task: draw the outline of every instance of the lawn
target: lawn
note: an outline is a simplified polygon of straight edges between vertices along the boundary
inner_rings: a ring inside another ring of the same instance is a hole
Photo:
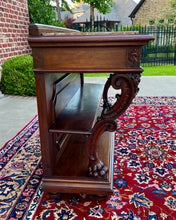
[[[162,76],[166,75],[164,76],[175,75],[176,77],[176,66],[172,65],[164,65],[162,66],[155,66],[143,67],[144,71],[142,74],[144,76],[157,76],[162,75]],[[109,73],[101,73],[97,74],[93,73],[87,73],[89,74],[85,74],[85,76],[90,76],[88,77],[97,76],[95,77],[102,76],[109,76]]]
[[[156,76],[163,75],[161,76],[166,75],[164,76],[172,75],[176,75],[176,66],[172,65],[164,65],[160,66],[157,66],[143,67],[144,71],[142,74],[142,75],[147,76]]]

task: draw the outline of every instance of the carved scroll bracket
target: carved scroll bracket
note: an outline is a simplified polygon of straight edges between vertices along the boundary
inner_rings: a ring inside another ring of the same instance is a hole
[[[105,131],[109,131],[112,132],[116,130],[117,126],[116,119],[128,108],[139,89],[138,90],[138,85],[140,81],[140,74],[136,73],[124,73],[126,74],[118,73],[113,73],[115,74],[111,74],[106,83],[104,89],[103,95],[103,99],[104,103],[102,112],[100,117],[98,118],[96,123],[93,128],[92,133],[90,136],[88,144],[89,167],[89,176],[96,177],[105,177],[108,171],[108,169],[104,164],[98,157],[97,149],[98,143],[98,142],[101,136]],[[116,94],[116,102],[112,105],[108,100],[108,91],[111,86],[115,89],[117,90],[121,90],[121,94]]]
[[[115,120],[118,117],[128,108],[136,94],[139,90],[138,85],[140,81],[140,73],[128,73],[124,74],[118,73],[113,73],[115,74],[111,74],[106,83],[104,89],[103,96],[103,100],[104,104],[102,113],[101,118],[111,118]],[[113,105],[109,103],[108,98],[108,91],[111,85],[115,90],[121,90],[121,94],[116,94],[116,101]]]

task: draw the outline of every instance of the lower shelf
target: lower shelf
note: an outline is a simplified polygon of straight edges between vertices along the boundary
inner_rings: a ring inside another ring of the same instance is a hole
[[[101,137],[99,141],[98,148],[98,153],[99,159],[103,161],[108,168],[109,172],[107,174],[105,178],[94,178],[88,176],[88,167],[89,161],[87,153],[87,144],[88,138],[84,135],[72,135],[67,142],[67,145],[62,152],[55,166],[54,172],[52,177],[43,176],[43,191],[50,193],[82,193],[100,195],[108,195],[112,194],[113,188],[113,170],[114,154],[113,156],[114,148],[114,133],[105,132]]]

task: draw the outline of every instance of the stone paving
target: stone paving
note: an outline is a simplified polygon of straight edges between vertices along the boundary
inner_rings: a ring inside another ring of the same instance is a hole
[[[15,136],[26,124],[32,120],[37,113],[37,106],[36,97],[28,97],[12,96],[8,96],[0,96],[0,150],[4,145],[4,144]],[[139,85],[140,90],[137,96],[176,96],[176,76],[157,76],[153,77],[149,76],[142,76],[141,81]],[[106,80],[106,77],[85,77],[85,82],[88,82],[104,84]],[[110,89],[108,96],[114,96],[114,91]]]
[[[6,96],[6,95],[0,99],[0,150],[4,145],[4,144],[15,136],[20,130],[24,128],[26,124],[32,120],[37,113],[37,106],[36,97],[31,97],[11,96]]]

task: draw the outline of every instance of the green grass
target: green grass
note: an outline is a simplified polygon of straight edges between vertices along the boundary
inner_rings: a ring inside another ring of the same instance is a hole
[[[162,76],[166,75],[164,76],[175,75],[176,77],[176,66],[172,65],[163,65],[161,66],[155,66],[143,67],[144,71],[142,74],[142,76]],[[90,77],[98,77],[107,76],[105,77],[109,76],[109,73],[86,73],[85,76]]]
[[[172,65],[163,65],[161,66],[157,66],[143,67],[144,71],[142,74],[142,75],[147,76],[163,76],[176,75],[176,66]]]
[[[149,55],[146,57],[151,58],[155,57],[160,58],[167,58],[165,57],[173,58],[174,57],[174,53],[172,52],[168,53],[159,53],[153,54],[155,53],[151,54],[147,54]]]

